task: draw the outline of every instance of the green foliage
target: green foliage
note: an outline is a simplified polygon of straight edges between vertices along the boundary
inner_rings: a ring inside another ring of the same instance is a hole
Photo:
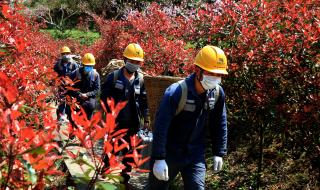
[[[80,44],[89,46],[93,44],[94,42],[100,38],[100,34],[98,32],[88,31],[87,32],[75,29],[70,30],[66,30],[62,31],[53,29],[48,29],[46,30],[42,30],[42,32],[46,32],[50,34],[54,39],[72,39],[77,41],[81,43]]]

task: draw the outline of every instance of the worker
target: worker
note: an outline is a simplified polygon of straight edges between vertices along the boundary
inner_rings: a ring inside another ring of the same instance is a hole
[[[71,51],[69,47],[65,46],[63,46],[60,51],[60,56],[58,60],[56,62],[54,66],[54,70],[58,75],[59,78],[57,80],[58,86],[57,94],[58,102],[58,107],[56,112],[57,114],[57,118],[60,124],[62,125],[68,123],[70,119],[69,115],[67,113],[70,109],[69,105],[67,104],[66,95],[67,91],[66,86],[68,86],[68,79],[65,77],[69,77],[71,72],[76,71],[74,70],[78,69],[78,65],[71,57]]]
[[[60,54],[61,55],[59,59],[56,62],[54,66],[54,69],[57,73],[59,77],[64,76],[64,77],[69,75],[70,73],[78,68],[78,64],[72,59],[71,51],[69,47],[65,46],[64,45],[61,49]]]
[[[75,97],[79,103],[80,105],[84,110],[86,114],[88,119],[91,119],[95,110],[97,106],[97,102],[96,98],[100,93],[100,76],[98,72],[94,69],[95,64],[96,64],[94,55],[90,53],[87,53],[83,56],[82,61],[82,66],[70,74],[70,78],[76,83],[72,86],[75,90],[71,93],[73,97]]]
[[[106,80],[102,86],[101,100],[106,102],[107,98],[111,98],[117,103],[127,101],[126,106],[121,110],[116,119],[117,125],[117,129],[126,129],[128,130],[126,134],[123,138],[130,144],[130,136],[138,134],[139,129],[143,130],[149,128],[150,122],[149,111],[147,103],[147,96],[145,88],[144,83],[143,75],[140,68],[143,64],[144,60],[144,52],[140,45],[135,43],[130,43],[125,49],[123,53],[123,57],[125,65],[119,69],[111,73],[107,76]],[[124,158],[122,162],[126,167],[121,174],[124,179],[124,183],[127,187],[130,177],[128,173],[133,168],[127,163],[133,162],[133,158]],[[122,155],[125,155],[130,150],[126,149],[122,151]],[[105,161],[106,166],[108,166],[108,158]],[[150,135],[145,137],[149,139]]]
[[[223,51],[217,47],[208,45],[201,49],[196,56],[194,63],[195,67],[194,72],[185,79],[169,86],[164,93],[155,118],[151,159],[151,165],[148,183],[145,189],[152,190],[163,190],[168,189],[169,183],[173,181],[180,172],[184,183],[184,189],[189,190],[201,190],[205,189],[205,175],[206,171],[205,158],[205,123],[207,123],[211,133],[213,160],[213,171],[217,172],[222,169],[223,161],[222,157],[226,154],[227,140],[227,119],[224,90],[220,85],[222,77],[227,75],[227,59]]]

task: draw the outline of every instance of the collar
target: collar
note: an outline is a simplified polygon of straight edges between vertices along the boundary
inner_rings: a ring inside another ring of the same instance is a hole
[[[194,73],[190,75],[185,79],[188,87],[188,91],[191,91],[193,95],[198,97],[199,96],[195,88],[194,79],[195,81],[196,75],[195,73]]]

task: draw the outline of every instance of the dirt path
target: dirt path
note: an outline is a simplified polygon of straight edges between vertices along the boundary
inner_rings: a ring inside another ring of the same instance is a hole
[[[148,173],[132,173],[129,183],[132,186],[134,190],[142,190],[145,186],[147,182],[148,177]],[[65,162],[71,175],[75,175],[77,173],[83,174],[83,171],[78,168],[80,167],[76,164],[72,164],[70,160],[66,162]],[[67,137],[61,133],[61,131],[68,129],[67,128],[67,126],[61,126],[60,130],[60,133],[57,133],[57,138],[54,140],[58,141],[67,140]],[[146,155],[149,154],[150,150],[150,147],[148,150],[144,150],[143,152],[144,156],[148,156]],[[98,144],[97,149],[97,150],[101,155],[101,148],[102,144]],[[57,118],[55,109],[51,109],[53,110],[52,113],[53,118]],[[71,147],[73,146],[69,146],[68,149],[74,149],[75,147],[80,148],[83,150],[85,150],[82,148],[77,146]],[[148,169],[148,163],[147,163],[143,165],[143,169]],[[55,108],[57,108],[57,105],[53,104],[51,104],[50,107]],[[87,157],[89,157],[88,153],[87,155],[86,153]]]

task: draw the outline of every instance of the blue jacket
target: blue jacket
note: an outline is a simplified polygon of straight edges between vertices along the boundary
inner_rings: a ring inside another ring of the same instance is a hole
[[[140,123],[140,119],[142,118],[146,119],[149,115],[146,92],[143,80],[136,71],[135,75],[135,79],[130,82],[123,74],[124,70],[124,66],[120,70],[119,76],[116,82],[114,82],[114,72],[110,73],[107,77],[105,81],[102,85],[101,99],[105,102],[107,98],[113,98],[115,101],[115,103],[127,101],[126,105],[120,112],[117,118],[117,122],[124,128],[129,128],[134,134],[139,129]]]
[[[77,63],[73,61],[69,62],[65,65],[62,60],[63,59],[59,59],[55,64],[54,67],[54,71],[57,72],[59,77],[64,76],[68,76],[74,71],[79,68]]]
[[[79,90],[74,92],[73,91],[72,96],[76,97],[78,101],[82,102],[84,101],[79,98],[80,93],[86,93],[89,99],[91,98],[95,98],[99,95],[100,91],[100,75],[94,70],[92,70],[89,74],[85,75],[83,70],[85,69],[83,67],[79,67],[81,68],[77,69],[70,74],[70,78],[74,81],[77,81],[74,85],[73,87],[78,89]]]
[[[227,120],[225,102],[225,95],[223,89],[220,87],[219,98],[215,106],[213,98],[214,96],[214,91],[210,90],[198,96],[194,85],[195,75],[194,73],[185,79],[188,88],[187,101],[183,109],[179,114],[175,115],[175,113],[179,103],[182,91],[180,86],[177,82],[167,88],[163,97],[156,115],[153,136],[153,142],[152,159],[163,159],[169,157],[174,158],[181,161],[186,159],[190,161],[197,159],[203,159],[205,151],[205,123],[208,117],[209,127],[211,131],[212,147],[213,155],[222,156],[226,154],[227,144]]]

